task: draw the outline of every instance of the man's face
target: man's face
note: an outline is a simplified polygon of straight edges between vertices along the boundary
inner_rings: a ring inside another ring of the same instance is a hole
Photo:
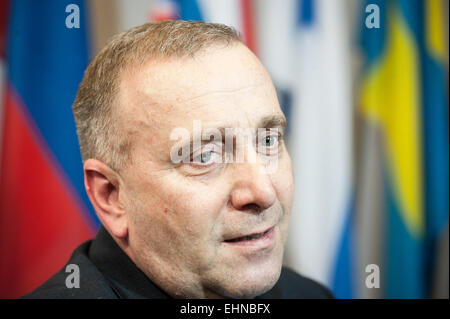
[[[190,149],[192,159],[198,159],[195,163],[174,163],[170,153],[178,140],[171,139],[171,134],[176,127],[193,131],[193,121],[200,121],[203,130],[218,128],[279,128],[279,133],[284,130],[277,125],[284,119],[271,81],[261,64],[245,46],[238,44],[228,48],[211,48],[196,56],[162,61],[151,61],[137,69],[131,70],[123,75],[119,100],[120,106],[120,123],[124,131],[132,141],[132,163],[120,173],[123,183],[120,192],[128,218],[128,240],[131,258],[150,279],[174,297],[252,297],[268,291],[278,280],[287,233],[293,192],[293,181],[291,161],[281,137],[258,138],[253,146],[247,140],[233,143],[235,151],[245,149],[243,161],[225,163],[210,160],[231,151],[218,141],[203,141],[200,149]],[[264,148],[276,146],[276,167],[270,169]],[[256,234],[264,236],[250,240],[240,238]],[[249,161],[250,155],[256,155],[256,161]]]

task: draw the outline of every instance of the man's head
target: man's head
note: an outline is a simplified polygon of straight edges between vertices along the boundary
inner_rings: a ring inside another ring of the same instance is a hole
[[[116,36],[89,66],[74,104],[74,110],[84,163],[86,189],[100,220],[123,250],[150,279],[173,297],[253,297],[270,289],[278,279],[282,264],[283,248],[287,234],[293,191],[292,169],[290,159],[282,139],[285,121],[270,78],[256,57],[242,44],[234,31],[223,25],[178,21],[168,21],[144,25]],[[226,129],[263,129],[255,139],[232,138],[231,148],[221,139],[206,139],[196,147],[192,144],[194,121],[201,124],[202,132],[222,132]],[[175,144],[188,145],[190,161],[174,162],[172,155]],[[216,161],[211,158],[221,158],[244,149],[242,161]],[[191,133],[188,140],[172,138],[178,128]],[[256,234],[259,239],[241,238]],[[277,166],[269,168],[274,161]]]

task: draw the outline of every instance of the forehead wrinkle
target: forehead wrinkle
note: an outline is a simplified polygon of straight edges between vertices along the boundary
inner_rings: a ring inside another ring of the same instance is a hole
[[[263,85],[266,83],[261,82],[261,83],[250,85],[244,87],[232,89],[217,89],[209,91],[202,94],[187,98],[183,99],[179,98],[177,98],[177,102],[191,102],[207,96],[221,94],[230,94],[244,92]]]

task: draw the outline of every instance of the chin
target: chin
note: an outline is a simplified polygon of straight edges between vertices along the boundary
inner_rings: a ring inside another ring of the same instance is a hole
[[[275,285],[279,278],[281,271],[281,262],[280,265],[273,266],[269,269],[248,269],[248,271],[242,272],[238,275],[234,275],[232,280],[228,280],[227,285],[216,292],[226,297],[240,299],[250,299],[265,293],[271,289]]]

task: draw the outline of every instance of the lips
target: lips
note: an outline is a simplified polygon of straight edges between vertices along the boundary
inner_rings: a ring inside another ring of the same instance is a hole
[[[269,229],[263,232],[243,236],[234,238],[233,239],[225,240],[225,242],[232,243],[233,243],[256,240],[268,234],[268,232],[273,228],[269,228]]]
[[[262,232],[252,233],[242,236],[232,237],[223,241],[223,244],[232,249],[238,249],[239,253],[252,254],[263,251],[266,252],[270,251],[275,245],[276,241],[276,228],[277,227],[273,226],[268,229]]]

